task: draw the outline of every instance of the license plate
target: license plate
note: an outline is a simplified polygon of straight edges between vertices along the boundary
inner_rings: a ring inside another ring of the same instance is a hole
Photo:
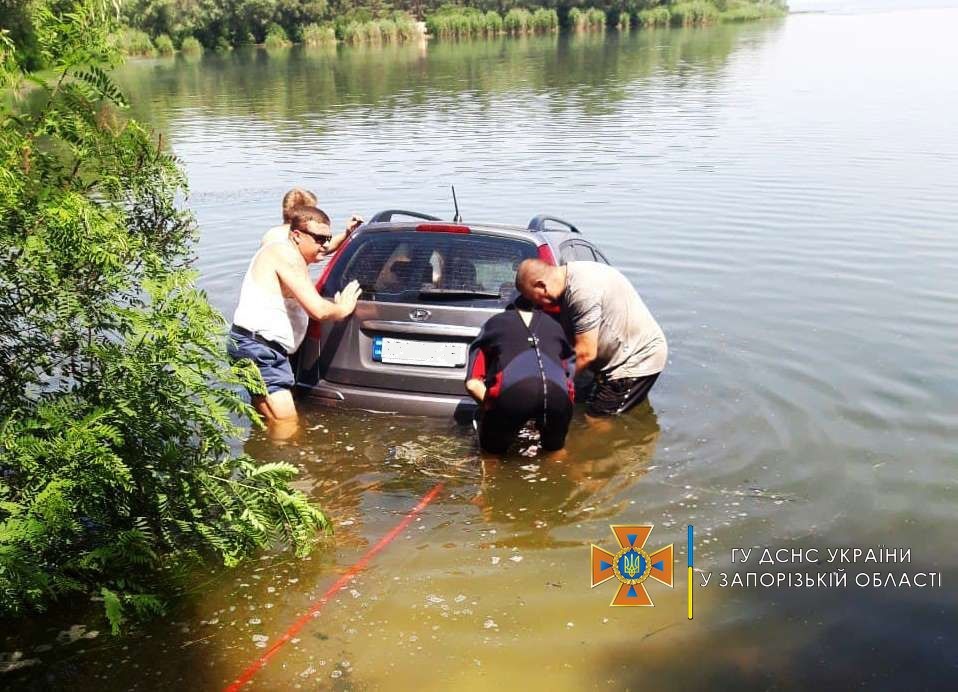
[[[465,365],[467,357],[467,344],[462,343],[422,341],[377,336],[373,338],[372,355],[374,361],[391,364],[415,365],[437,367],[460,367]]]

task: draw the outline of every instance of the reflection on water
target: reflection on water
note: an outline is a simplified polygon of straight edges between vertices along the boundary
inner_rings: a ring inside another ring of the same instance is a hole
[[[264,230],[278,222],[280,195],[294,183],[314,189],[338,225],[352,213],[402,206],[446,214],[448,184],[455,181],[465,219],[523,223],[540,211],[570,218],[630,277],[668,335],[672,360],[645,406],[596,435],[578,415],[561,461],[518,452],[499,465],[480,459],[471,431],[449,423],[306,407],[302,435],[280,447],[253,430],[244,451],[262,460],[288,460],[302,469],[298,485],[325,507],[335,530],[308,561],[270,554],[234,570],[210,569],[170,617],[126,638],[108,638],[82,608],[4,630],[0,666],[23,665],[0,680],[24,688],[220,688],[231,680],[436,485],[444,483],[438,498],[257,675],[255,688],[554,689],[665,687],[928,687],[955,674],[955,431],[958,427],[958,341],[953,336],[958,303],[958,163],[955,10],[854,16],[793,16],[782,22],[706,29],[331,50],[250,51],[131,63],[119,73],[139,116],[154,122],[186,164],[200,226],[200,281],[218,308],[231,312],[246,264]],[[915,569],[943,571],[941,590],[697,589],[695,620],[685,620],[685,525],[697,527],[696,568],[728,571],[731,547],[911,547]],[[655,609],[608,608],[613,592],[589,588],[589,544],[611,547],[610,523],[655,522],[650,545],[676,544],[676,587],[650,586]]]

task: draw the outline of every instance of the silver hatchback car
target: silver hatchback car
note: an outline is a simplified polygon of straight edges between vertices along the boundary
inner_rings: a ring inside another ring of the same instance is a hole
[[[353,279],[358,281],[363,291],[353,316],[339,323],[311,323],[297,360],[297,388],[322,403],[338,407],[405,414],[450,417],[465,423],[473,414],[476,405],[464,392],[468,347],[488,318],[503,310],[516,295],[514,282],[517,265],[524,259],[538,257],[555,265],[575,260],[609,262],[571,223],[546,215],[535,216],[526,227],[450,222],[416,212],[390,210],[378,213],[356,231],[325,268],[317,284],[318,292],[330,299]],[[396,216],[414,219],[394,222]]]

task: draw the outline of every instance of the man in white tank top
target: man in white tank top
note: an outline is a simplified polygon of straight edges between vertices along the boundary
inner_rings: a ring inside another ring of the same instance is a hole
[[[288,356],[299,347],[305,335],[309,320],[343,320],[354,311],[360,292],[358,282],[353,281],[330,301],[319,296],[308,274],[308,265],[321,259],[329,250],[331,237],[329,216],[315,207],[297,207],[291,214],[289,231],[285,239],[267,243],[254,256],[245,275],[228,342],[228,354],[235,360],[248,358],[256,364],[267,386],[267,395],[252,395],[253,405],[268,423],[271,437],[281,440],[292,435],[297,429],[297,414],[291,391],[295,382]]]

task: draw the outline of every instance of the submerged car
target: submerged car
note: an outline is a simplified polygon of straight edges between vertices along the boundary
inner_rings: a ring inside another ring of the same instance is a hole
[[[547,214],[534,217],[526,227],[444,221],[418,212],[390,210],[378,213],[356,231],[325,268],[316,286],[321,295],[329,299],[354,279],[363,289],[353,316],[341,322],[312,322],[299,352],[296,387],[322,403],[338,407],[404,414],[454,417],[461,422],[470,419],[476,407],[464,390],[469,345],[488,318],[504,309],[516,296],[514,283],[517,266],[525,259],[538,257],[554,265],[574,260],[609,262],[572,224]]]

